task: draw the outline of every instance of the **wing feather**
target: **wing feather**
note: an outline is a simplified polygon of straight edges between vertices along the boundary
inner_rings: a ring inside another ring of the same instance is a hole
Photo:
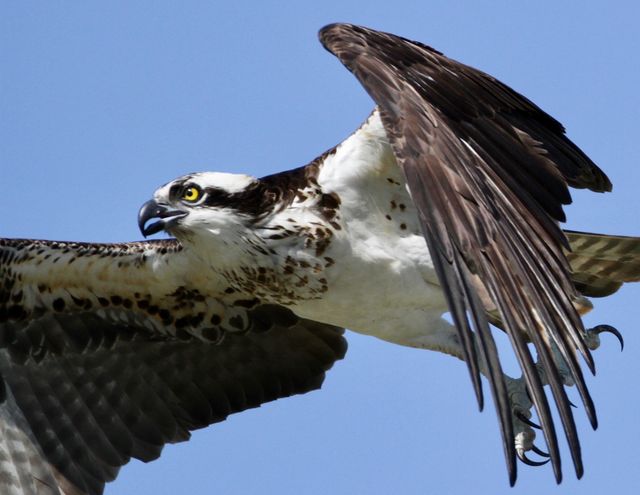
[[[593,362],[584,340],[584,326],[573,304],[577,296],[564,250],[570,247],[557,222],[565,220],[563,206],[571,201],[568,186],[604,191],[612,188],[605,174],[565,136],[562,125],[519,94],[488,75],[450,59],[420,43],[352,25],[336,24],[320,30],[321,43],[353,72],[378,105],[383,124],[418,211],[424,234],[458,331],[480,405],[482,401],[478,373],[481,363],[491,363],[487,373],[499,416],[511,482],[515,482],[516,472],[513,432],[498,355],[478,293],[487,293],[498,311],[522,369],[547,442],[557,482],[562,476],[556,435],[548,401],[527,342],[531,342],[544,369],[564,428],[578,477],[582,475],[580,447],[573,417],[554,356],[556,352],[566,360],[594,428],[598,422],[576,355],[577,349],[593,372]],[[480,343],[477,354],[474,349],[477,338]]]
[[[243,332],[225,332],[221,342],[209,342],[161,325],[158,314],[167,294],[177,293],[171,273],[157,273],[158,268],[180,263],[180,248],[175,241],[103,245],[1,239],[0,246],[0,376],[3,393],[0,408],[0,491],[9,495],[29,493],[72,494],[102,494],[105,482],[115,479],[121,466],[134,457],[148,462],[159,456],[165,444],[188,440],[191,431],[225,419],[230,414],[259,406],[266,402],[319,388],[326,372],[347,351],[342,329],[298,318],[282,307],[264,305],[251,309],[240,307],[247,325]],[[128,290],[145,295],[146,304],[127,304]],[[212,294],[218,307],[232,304],[221,295]],[[147,312],[156,303],[159,308]]]

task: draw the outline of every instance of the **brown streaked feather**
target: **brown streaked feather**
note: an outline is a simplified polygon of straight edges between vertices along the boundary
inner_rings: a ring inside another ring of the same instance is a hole
[[[543,364],[563,424],[578,477],[582,475],[580,448],[571,409],[552,357],[555,346],[567,362],[592,424],[596,425],[595,411],[574,352],[578,348],[592,370],[593,362],[583,338],[584,326],[572,302],[577,296],[564,252],[568,242],[556,222],[564,220],[563,205],[570,202],[568,186],[589,188],[597,192],[611,189],[607,176],[565,136],[563,126],[531,102],[489,75],[450,59],[424,45],[389,34],[344,24],[326,26],[320,33],[320,40],[359,80],[381,109],[380,113],[397,160],[404,173],[421,221],[423,231],[464,348],[465,356],[480,403],[479,362],[491,363],[488,375],[501,424],[504,447],[512,484],[516,477],[513,433],[499,361],[482,305],[478,304],[478,279],[496,307],[516,353],[541,422],[558,483],[562,477],[555,431],[546,396],[526,342],[532,341]],[[474,350],[474,335],[481,339],[477,356]]]
[[[579,292],[587,297],[602,297],[607,296],[617,291],[623,283],[640,281],[640,238],[636,237],[617,236],[570,231],[565,231],[571,250],[566,255],[571,267],[573,280]]]

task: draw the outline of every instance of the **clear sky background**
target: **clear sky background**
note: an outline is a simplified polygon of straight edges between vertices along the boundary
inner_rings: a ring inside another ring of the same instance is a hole
[[[328,22],[352,21],[422,41],[459,60],[489,72],[532,99],[566,125],[569,134],[610,176],[615,186],[612,194],[577,193],[569,212],[569,228],[640,236],[639,210],[640,10],[638,2],[378,1],[355,2],[326,0],[319,2],[92,2],[1,2],[0,7],[0,236],[95,241],[139,240],[136,211],[158,186],[189,171],[218,170],[264,175],[304,164],[348,135],[367,115],[373,104],[354,78],[317,42],[316,31]],[[550,467],[530,468],[520,464],[518,485],[509,489],[493,405],[479,414],[464,365],[454,359],[430,352],[407,349],[349,333],[349,355],[330,372],[322,391],[276,402],[232,417],[226,422],[195,433],[189,443],[166,447],[161,459],[148,465],[133,461],[106,490],[108,495],[143,494],[441,494],[565,494],[640,493],[640,459],[640,283],[596,304],[586,324],[610,323],[624,332],[627,348],[620,354],[616,340],[607,337],[595,356],[599,375],[589,381],[602,424],[595,434],[588,426],[582,409],[576,410],[586,467],[583,481],[575,481],[567,450],[563,449],[565,482],[557,488]]]

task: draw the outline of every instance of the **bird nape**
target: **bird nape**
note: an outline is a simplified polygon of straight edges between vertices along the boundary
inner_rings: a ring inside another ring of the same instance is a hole
[[[640,281],[640,238],[565,231],[558,225],[565,220],[563,206],[571,202],[569,187],[605,192],[612,188],[608,178],[565,134],[562,125],[520,94],[488,75],[449,58],[427,46],[396,36],[345,23],[322,28],[319,41],[354,74],[377,105],[364,124],[343,142],[302,167],[261,178],[214,172],[188,174],[162,186],[140,210],[138,221],[143,236],[167,231],[172,239],[106,244],[0,238],[0,487],[3,494],[99,494],[132,457],[147,461],[157,458],[165,444],[189,439],[190,432],[269,401],[318,389],[331,366],[346,354],[345,328],[405,346],[445,352],[466,362],[479,405],[484,405],[481,375],[486,378],[496,408],[511,485],[516,479],[518,459],[527,465],[551,464],[558,483],[562,478],[558,440],[549,405],[555,402],[578,478],[584,473],[577,430],[565,387],[575,385],[593,428],[597,423],[594,405],[585,384],[580,360],[593,372],[593,355],[602,332],[621,333],[606,324],[586,330],[580,317],[593,307],[588,298],[610,296],[625,282]],[[515,379],[504,374],[493,334],[505,331],[523,374]],[[547,447],[533,443],[538,429]]]

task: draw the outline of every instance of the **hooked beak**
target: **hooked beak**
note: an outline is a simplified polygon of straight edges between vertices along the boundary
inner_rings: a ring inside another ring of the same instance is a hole
[[[153,199],[144,203],[140,209],[138,215],[138,224],[141,232],[144,237],[154,234],[162,230],[165,230],[169,223],[187,215],[188,213],[180,210],[170,209],[166,206],[158,203]],[[149,221],[157,218],[158,220],[146,226]]]

